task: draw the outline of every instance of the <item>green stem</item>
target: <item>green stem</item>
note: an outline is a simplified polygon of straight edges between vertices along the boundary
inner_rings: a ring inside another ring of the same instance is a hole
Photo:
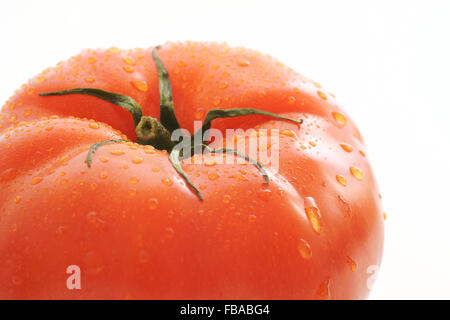
[[[79,94],[93,96],[121,107],[130,112],[133,118],[135,126],[138,125],[142,116],[142,110],[138,103],[132,98],[128,96],[93,88],[76,88],[74,89],[66,90],[54,92],[44,93],[40,93],[39,96],[58,96],[74,94]]]
[[[192,184],[182,168],[180,160],[180,155],[181,149],[175,147],[171,152],[169,156],[169,159],[172,165],[179,175],[183,178],[190,188],[191,188],[201,201],[203,201],[203,198],[201,194],[197,188]]]
[[[232,118],[244,116],[255,115],[262,115],[269,116],[275,118],[292,122],[300,125],[303,121],[302,119],[296,120],[286,117],[275,114],[267,111],[249,108],[237,108],[235,109],[213,109],[208,112],[205,118],[201,129],[200,129],[193,135],[203,135],[204,132],[208,133],[208,131],[211,127],[211,124],[213,120],[221,118]],[[204,143],[208,141],[208,134],[206,134],[205,137],[202,137],[202,142]]]
[[[256,166],[263,176],[264,180],[264,184],[268,184],[269,182],[269,177],[266,171],[260,163],[252,158],[246,155],[235,149],[225,148],[217,149],[213,149],[205,145],[205,148],[211,153],[230,153],[242,158],[246,160],[252,164]]]
[[[171,134],[180,127],[175,115],[172,90],[168,72],[161,60],[157,56],[156,52],[159,47],[157,45],[152,52],[152,57],[157,68],[158,72],[159,93],[160,99],[160,122],[155,118],[148,116],[143,116],[142,110],[138,103],[132,98],[128,96],[93,88],[78,88],[67,90],[38,94],[41,96],[59,96],[73,94],[81,94],[93,96],[121,107],[130,112],[133,118],[138,143],[145,145],[151,145],[160,150],[167,150],[169,153],[169,160],[176,171],[183,178],[187,184],[194,192],[200,200],[204,200],[198,189],[192,184],[182,168],[181,163],[183,159],[182,153],[183,145],[179,144],[171,140]],[[206,149],[212,153],[231,153],[237,156],[245,159],[257,167],[264,177],[264,183],[269,184],[269,177],[266,171],[260,163],[237,150],[224,148],[220,149],[213,149],[207,146],[208,134],[212,121],[221,118],[230,118],[253,115],[263,115],[300,124],[304,120],[296,120],[266,111],[248,108],[238,108],[234,109],[215,109],[208,111],[201,129],[194,133],[187,142],[194,154],[197,149],[202,150]],[[109,140],[102,142],[96,143],[91,146],[86,157],[86,162],[89,168],[91,165],[93,155],[98,148],[104,145],[114,143],[127,142],[124,140]],[[200,145],[195,145],[195,140],[200,135]]]
[[[97,149],[104,145],[108,144],[125,142],[128,142],[125,140],[118,139],[120,140],[110,140],[92,144],[88,152],[85,162],[87,163],[88,167],[91,167],[92,159],[93,155]]]
[[[159,87],[160,105],[160,120],[163,126],[171,133],[175,130],[181,128],[176,118],[174,110],[173,97],[171,84],[168,72],[161,60],[157,57],[156,51],[160,46],[156,46],[152,51],[152,56],[157,68],[158,72]]]

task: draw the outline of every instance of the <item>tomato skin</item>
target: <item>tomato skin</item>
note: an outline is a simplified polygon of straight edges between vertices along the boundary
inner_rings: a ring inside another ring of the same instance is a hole
[[[210,43],[166,43],[157,52],[168,70],[172,84],[176,116],[181,126],[192,132],[194,120],[200,120],[213,108],[256,108],[305,120],[301,126],[260,116],[213,121],[213,127],[223,131],[227,128],[280,129],[279,171],[270,173],[271,182],[266,187],[258,170],[249,164],[184,164],[191,182],[199,186],[205,200],[200,202],[170,164],[167,152],[131,143],[105,145],[96,152],[90,169],[85,162],[87,150],[92,143],[113,139],[136,139],[131,116],[119,107],[89,96],[38,97],[38,93],[81,87],[92,87],[132,96],[142,107],[144,115],[159,116],[159,105],[157,72],[151,58],[151,50],[87,50],[32,79],[5,104],[0,114],[0,149],[0,180],[0,298],[54,299],[359,299],[367,297],[367,267],[381,263],[384,225],[381,200],[361,136],[353,121],[338,107],[336,98],[318,85],[269,57],[251,50]],[[66,268],[70,265],[79,265],[82,272],[82,290],[68,290]],[[320,211],[320,233],[311,226],[305,207],[311,197]],[[359,168],[363,174],[362,181],[351,170],[352,166]],[[345,177],[346,186],[339,183],[337,176]]]

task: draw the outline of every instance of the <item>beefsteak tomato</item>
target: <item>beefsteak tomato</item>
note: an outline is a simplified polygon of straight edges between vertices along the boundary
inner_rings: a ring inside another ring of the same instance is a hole
[[[2,107],[0,119],[0,298],[15,299],[356,299],[368,297],[368,269],[381,263],[384,226],[382,206],[377,185],[366,155],[366,149],[358,129],[330,92],[269,56],[243,48],[232,48],[224,44],[187,42],[163,44],[159,49],[107,50],[87,50],[42,72],[20,88]],[[215,119],[209,125],[224,134],[224,139],[217,138],[208,146],[218,148],[231,141],[257,141],[258,148],[277,153],[279,167],[263,166],[259,168],[248,161],[218,163],[222,155],[214,152],[182,160],[178,170],[169,157],[172,149],[143,144],[136,129],[139,118],[110,97],[128,100],[145,115],[160,119],[164,99],[172,103],[176,122],[190,134],[194,133],[194,121],[204,121],[211,110],[256,109],[284,118],[263,114]],[[79,288],[70,288],[68,266],[79,266]],[[264,142],[261,136],[276,131],[280,134],[277,146]],[[84,87],[85,94],[39,95]],[[109,95],[107,100],[86,93],[87,88],[96,88]],[[157,67],[152,51],[156,52],[166,71]],[[85,160],[89,151],[92,157],[89,167]],[[227,135],[226,129],[242,129]],[[168,73],[171,82],[163,82]],[[100,147],[98,143],[114,140]],[[203,158],[197,163],[188,160]]]

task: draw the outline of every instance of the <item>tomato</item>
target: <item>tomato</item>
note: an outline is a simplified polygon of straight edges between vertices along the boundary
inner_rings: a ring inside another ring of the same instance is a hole
[[[213,120],[210,125],[224,134],[224,139],[216,138],[209,146],[218,148],[231,141],[257,141],[258,148],[273,149],[270,143],[261,142],[261,135],[279,131],[279,142],[274,151],[278,154],[278,168],[263,165],[268,179],[267,183],[258,167],[248,162],[216,163],[223,156],[217,153],[205,153],[204,161],[194,162],[201,154],[182,161],[181,169],[186,179],[175,168],[166,150],[139,143],[133,118],[126,109],[85,93],[45,97],[38,94],[78,88],[94,88],[131,97],[142,109],[143,115],[160,119],[160,79],[151,48],[127,50],[87,50],[42,72],[17,91],[4,105],[0,114],[0,262],[0,298],[17,299],[360,299],[368,296],[369,271],[380,265],[383,247],[384,227],[382,206],[375,178],[367,158],[365,145],[355,124],[341,108],[334,95],[271,57],[252,50],[230,47],[225,44],[187,42],[165,44],[155,51],[167,70],[172,90],[174,112],[180,127],[194,133],[194,121],[203,121],[211,109],[248,108],[267,111],[286,119],[280,119],[262,114]],[[81,288],[68,289],[68,266],[78,266]],[[117,141],[98,147],[89,166],[85,161],[92,144],[110,140]],[[243,129],[230,135],[225,135],[227,129]]]

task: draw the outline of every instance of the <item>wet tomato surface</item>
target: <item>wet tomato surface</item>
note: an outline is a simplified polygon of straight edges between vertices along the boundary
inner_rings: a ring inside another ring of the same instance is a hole
[[[330,92],[269,56],[243,48],[232,48],[224,44],[188,42],[163,44],[158,50],[158,56],[167,68],[172,88],[174,109],[179,125],[193,134],[195,121],[202,121],[212,109],[252,108],[299,120],[301,124],[261,115],[213,120],[211,127],[225,133],[227,129],[255,129],[248,137],[237,131],[231,136],[213,142],[214,146],[222,146],[225,140],[258,139],[257,147],[278,153],[278,168],[266,167],[270,182],[264,185],[259,169],[249,163],[218,163],[219,154],[210,154],[198,164],[182,161],[182,167],[190,181],[203,194],[201,201],[169,162],[168,151],[137,143],[137,135],[130,112],[108,102],[89,95],[38,96],[42,93],[79,88],[95,88],[131,97],[142,107],[142,113],[159,119],[160,104],[158,71],[152,58],[152,48],[127,50],[112,48],[105,50],[87,50],[41,73],[19,89],[3,106],[0,115],[0,281],[0,298],[121,299],[356,299],[368,297],[368,267],[380,265],[383,247],[384,220],[379,191],[358,129]],[[68,290],[66,268],[75,264],[81,269],[81,290]],[[96,150],[90,168],[86,163],[86,155],[92,144],[108,140],[129,140],[105,145]],[[277,147],[261,141],[261,135],[272,130],[280,133]]]

